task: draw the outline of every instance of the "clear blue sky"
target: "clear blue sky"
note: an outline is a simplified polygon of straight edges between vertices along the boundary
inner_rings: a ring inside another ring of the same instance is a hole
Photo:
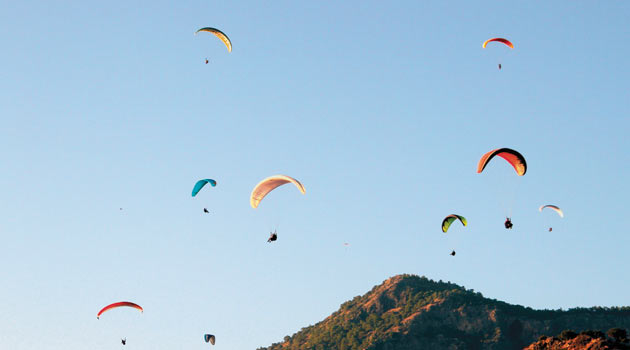
[[[203,333],[217,334],[217,349],[256,349],[326,317],[342,303],[394,274],[409,273],[455,282],[494,298],[536,308],[629,305],[628,230],[624,222],[628,196],[630,101],[628,57],[630,5],[628,1],[396,2],[371,1],[337,2],[2,1],[0,16],[0,143],[2,170],[0,177],[0,349],[113,349],[127,335],[129,349],[204,349]],[[254,211],[247,199],[257,181],[280,172],[300,179],[307,189],[305,197],[289,185],[276,190]],[[519,179],[507,163],[498,158],[480,175],[475,172],[479,156],[496,147],[516,148],[528,159],[528,173]],[[119,309],[96,321],[95,315],[103,305],[122,300],[136,301],[145,308],[144,314]],[[222,29],[232,38],[233,52],[228,54],[218,38],[192,34],[203,25]],[[468,227],[453,226],[448,236],[440,233],[441,218],[454,212],[468,217]],[[190,198],[191,188],[199,178],[216,178],[218,185]],[[496,44],[483,51],[480,43],[496,35],[513,40],[514,51]],[[536,210],[543,204],[557,204],[565,210],[565,219]],[[515,226],[511,232],[501,227],[510,207]],[[279,241],[266,244],[270,229],[278,225]]]

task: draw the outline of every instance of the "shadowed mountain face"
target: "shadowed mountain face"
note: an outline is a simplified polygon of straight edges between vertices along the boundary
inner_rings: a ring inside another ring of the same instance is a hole
[[[630,329],[630,307],[612,308],[579,308],[566,311],[538,310],[485,298],[480,294],[452,283],[438,282],[413,275],[398,275],[387,280],[364,295],[342,304],[339,310],[315,325],[307,327],[281,342],[258,350],[300,350],[305,349],[320,350],[395,350],[430,349],[523,349],[543,335],[558,334],[564,330],[571,329],[579,332],[585,330],[600,330],[604,332],[613,327]]]

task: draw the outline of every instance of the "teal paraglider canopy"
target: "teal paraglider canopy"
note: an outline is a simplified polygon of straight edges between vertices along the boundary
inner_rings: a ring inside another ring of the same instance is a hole
[[[205,342],[207,343],[209,342],[213,345],[215,345],[215,336],[210,334],[205,334],[204,337]]]
[[[192,191],[192,197],[195,197],[200,190],[207,184],[209,184],[213,187],[217,186],[216,185],[216,181],[212,179],[203,179],[198,181],[197,181]]]

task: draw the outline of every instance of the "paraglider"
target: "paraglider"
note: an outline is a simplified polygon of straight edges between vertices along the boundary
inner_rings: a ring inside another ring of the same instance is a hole
[[[209,61],[206,57],[205,62],[206,65],[207,63],[208,65]]]
[[[195,33],[196,34],[200,32],[207,32],[213,34],[217,37],[224,43],[228,50],[228,52],[232,52],[232,44],[230,40],[225,33],[224,33],[218,29],[210,27],[199,28]],[[207,60],[206,58],[206,62],[207,64]]]
[[[97,315],[97,319],[100,319],[100,316],[105,312],[109,310],[121,307],[129,307],[134,308],[140,311],[141,312],[143,312],[143,308],[137,304],[136,304],[132,302],[128,302],[124,301],[125,302],[119,302],[113,303],[104,307],[99,311]]]
[[[497,155],[505,159],[515,170],[519,176],[523,176],[527,170],[527,165],[524,157],[518,152],[512,149],[508,148],[499,148],[488,152],[482,156],[478,163],[477,173],[481,173],[485,168],[492,158],[493,159]]]
[[[215,345],[215,336],[210,334],[205,334],[204,337],[205,342],[208,343],[208,342],[213,345]]]
[[[125,339],[127,338],[122,338],[121,341],[122,345],[126,345],[127,340]]]
[[[456,214],[452,214],[445,217],[442,222],[442,232],[447,233],[447,232],[451,225],[455,220],[459,220],[462,224],[463,226],[467,226],[467,221],[465,217]],[[454,257],[456,254],[455,250],[451,250],[453,251],[449,254]]]
[[[278,187],[288,183],[293,183],[298,189],[302,194],[305,194],[305,189],[303,185],[297,180],[291,177],[284,175],[274,175],[263,180],[256,185],[252,191],[250,198],[250,204],[252,208],[256,209],[265,196]]]
[[[527,164],[525,159],[523,155],[517,151],[509,148],[498,148],[490,151],[484,154],[480,159],[478,163],[477,173],[482,173],[490,161],[497,155],[504,159],[513,167],[516,172],[518,176],[522,176],[526,173],[527,169]],[[511,214],[511,207],[510,209],[505,224],[506,229],[511,229],[513,226],[509,217]]]
[[[564,213],[563,212],[558,206],[552,205],[544,205],[539,207],[539,211],[541,212],[546,208],[552,209],[554,211],[562,218],[564,217]],[[552,232],[552,227],[549,227],[548,232]]]
[[[467,221],[465,217],[459,215],[453,214],[451,214],[444,218],[442,222],[442,230],[445,234],[446,233],[451,225],[455,220],[459,220],[465,227],[467,225]]]
[[[482,44],[482,48],[484,48],[485,49],[488,44],[488,43],[493,42],[503,43],[511,49],[514,49],[514,45],[508,40],[504,38],[492,38],[487,40]],[[498,69],[501,70],[502,68],[502,66],[500,62],[498,65]]]
[[[270,232],[270,236],[267,242],[270,243],[270,242],[278,240],[277,239],[277,233],[275,230],[274,232]]]
[[[206,208],[203,209],[204,213],[209,213],[208,209]]]
[[[193,188],[192,193],[192,197],[195,197],[199,192],[206,184],[210,184],[212,187],[216,187],[216,181],[212,179],[203,179],[198,181],[197,181]]]

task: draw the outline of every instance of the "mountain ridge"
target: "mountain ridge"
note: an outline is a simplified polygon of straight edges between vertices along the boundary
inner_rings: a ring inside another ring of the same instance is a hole
[[[538,310],[483,297],[482,294],[450,282],[435,281],[415,275],[403,274],[389,278],[366,293],[342,304],[339,309],[320,322],[302,329],[291,336],[286,336],[283,341],[257,350],[288,350],[319,349],[354,350],[468,349],[522,349],[534,342],[541,336],[559,333],[565,329],[605,331],[613,327],[630,328],[630,307],[618,307],[608,308],[598,307],[564,310]]]

